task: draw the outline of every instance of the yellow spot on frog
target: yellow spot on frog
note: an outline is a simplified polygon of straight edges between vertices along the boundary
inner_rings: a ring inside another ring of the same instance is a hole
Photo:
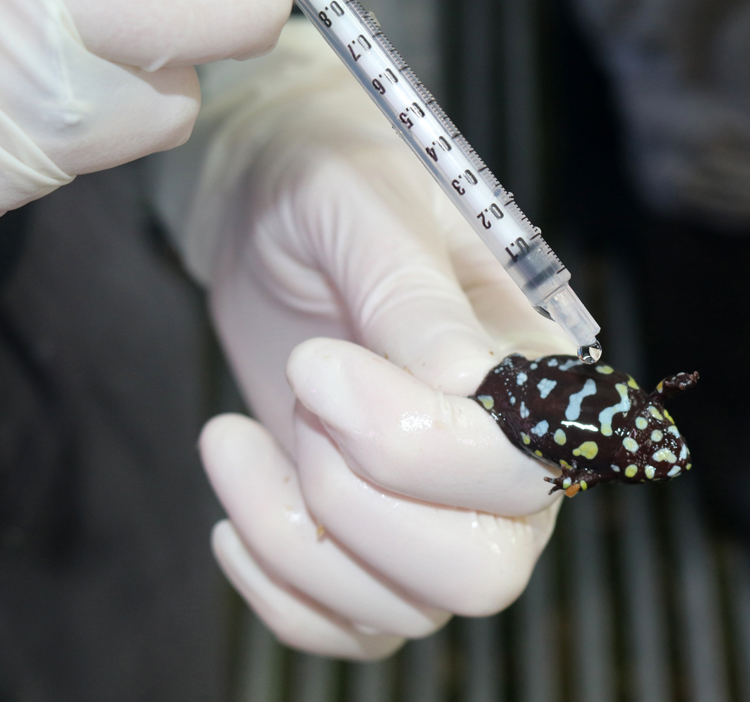
[[[559,463],[562,469],[563,468],[572,469],[572,467],[568,462],[563,459],[562,458],[559,462]]]
[[[657,386],[657,391],[661,393],[663,390],[664,384],[663,386],[663,381],[660,381]]]
[[[678,460],[674,453],[667,449],[663,448],[654,453],[652,457],[653,460],[656,461],[674,463]]]
[[[638,444],[634,439],[630,437],[626,437],[623,441],[623,447],[630,452],[636,452],[639,448]]]
[[[652,405],[648,405],[648,412],[655,418],[659,420],[663,420],[663,415],[661,414],[657,408]]]
[[[487,411],[492,410],[494,406],[494,397],[487,395],[483,395],[477,397]]]
[[[665,409],[663,412],[664,415],[670,423],[674,424],[675,423],[673,419],[667,410]]]
[[[581,480],[580,482],[580,486],[581,490],[586,491],[588,486],[585,480]]]
[[[632,388],[638,391],[639,387],[639,386],[635,380],[631,377],[630,376],[628,382],[627,380],[627,385]]]
[[[648,424],[648,421],[643,417],[637,417],[635,421],[636,426],[639,430],[643,430],[647,428]]]
[[[645,474],[648,479],[653,479],[655,474],[655,469],[652,465],[647,465],[645,469]]]
[[[597,372],[602,373],[600,374],[608,375],[614,372],[614,370],[611,366],[607,365],[602,365],[596,367]]]
[[[557,429],[554,435],[554,439],[557,444],[563,446],[566,442],[566,433],[561,429]]]
[[[572,484],[572,480],[569,478],[565,478],[563,481],[562,485],[564,489],[567,489]]]
[[[686,466],[686,470],[690,470],[692,468],[692,464],[690,463],[689,462]]]
[[[578,456],[583,456],[583,457],[591,460],[597,455],[598,451],[598,446],[595,442],[591,441],[587,441],[582,443],[579,447],[573,450],[573,455]]]
[[[543,455],[541,451],[539,450],[535,450],[534,453],[536,455],[539,457],[543,457]]]
[[[530,438],[526,433],[522,432],[521,433],[521,437],[524,444],[525,445],[529,445],[530,443]]]
[[[659,442],[663,439],[663,432],[658,429],[651,432],[651,439],[654,443],[658,443]]]
[[[631,478],[635,477],[637,473],[638,469],[636,465],[632,464],[631,464],[625,469],[625,473],[626,477]]]

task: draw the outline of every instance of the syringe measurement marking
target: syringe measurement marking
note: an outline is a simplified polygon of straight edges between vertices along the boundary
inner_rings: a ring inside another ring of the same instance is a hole
[[[433,138],[429,143],[430,145],[424,147],[426,152],[436,164],[441,160],[437,148],[439,145],[443,152],[447,153],[453,150],[448,140],[444,136],[440,135],[435,139]],[[494,215],[497,219],[501,219],[504,215],[498,206],[494,202],[488,207],[483,208],[475,217],[481,220],[483,227],[488,230],[491,226],[491,222],[483,214],[491,208]],[[410,131],[414,126],[412,120],[408,117],[407,112],[412,111],[412,106],[407,106],[399,115],[400,120]],[[379,79],[372,79],[373,87],[383,96],[388,92]],[[471,173],[470,169],[464,169],[463,173],[469,174],[473,180],[472,185],[476,185],[478,181]],[[452,183],[464,176],[461,174],[451,180]],[[460,196],[465,193],[454,186]],[[424,137],[418,139],[424,146],[425,142]],[[428,131],[426,136],[431,137],[432,133]],[[394,104],[396,100],[391,100],[389,104]],[[425,116],[420,108],[421,116]],[[382,72],[377,78],[382,78]],[[447,167],[442,171],[447,173]],[[416,103],[412,105],[419,107]]]
[[[403,91],[392,89],[399,81],[387,65],[383,70],[384,60],[376,51],[371,61],[367,61],[377,72],[378,78],[372,80],[372,86],[381,97],[385,97],[388,104],[396,110],[405,103],[411,102],[411,96],[407,95],[407,101],[401,95],[385,95],[394,92],[398,94]],[[421,111],[420,118],[429,117],[438,124],[432,124],[432,131],[420,129],[413,130],[414,134],[436,166],[441,159],[437,148],[438,144],[445,154],[453,149],[450,144],[441,133],[441,123],[432,112],[424,113],[415,101],[412,105]],[[363,35],[359,35],[345,43],[353,61],[358,62],[370,52],[372,46]],[[492,228],[492,222],[488,217],[490,210],[498,221],[505,216],[494,202],[487,206],[478,208],[479,212],[475,216],[485,230]],[[509,248],[515,245],[525,254],[530,250],[529,244],[521,237],[517,237],[515,241],[509,242],[505,249],[514,264],[520,256],[513,253]],[[410,130],[415,126],[406,113],[411,110],[411,105],[407,105],[399,114],[400,121]],[[333,21],[326,13],[330,8],[327,6],[317,14],[319,19],[327,29],[332,29]],[[336,15],[341,18],[344,13],[335,1],[330,5]],[[481,162],[474,149],[467,142],[465,146],[469,154],[475,156]],[[424,104],[428,107],[437,101],[431,96]],[[461,136],[459,131],[447,135],[451,140]],[[487,166],[483,164],[477,170],[479,174],[487,170]],[[410,67],[406,63],[397,70],[401,73]],[[386,89],[383,80],[389,81],[392,85],[391,90]],[[470,169],[463,169],[456,162],[457,170],[469,173]],[[467,191],[462,192],[453,185],[457,193],[463,197]],[[513,197],[510,193],[505,205],[513,201]],[[423,87],[421,81],[416,80],[418,88]],[[382,35],[382,32],[375,32],[372,37]],[[402,97],[401,105],[398,105],[397,97]],[[446,167],[439,168],[447,176]],[[462,174],[451,180],[452,185]],[[352,0],[346,0],[345,4],[350,4]],[[430,138],[429,143],[424,137]],[[425,122],[431,123],[429,118]],[[428,134],[419,134],[426,131]],[[523,220],[528,221],[524,215]]]

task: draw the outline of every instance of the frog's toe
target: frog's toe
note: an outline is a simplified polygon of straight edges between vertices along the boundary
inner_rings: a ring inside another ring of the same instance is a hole
[[[700,376],[697,371],[692,373],[680,373],[663,379],[651,395],[651,397],[663,401],[695,386],[698,381]]]
[[[550,490],[548,494],[550,495],[564,488],[559,484],[560,482],[560,478],[545,477],[544,480],[547,482],[552,484],[552,488]]]
[[[550,495],[560,490],[565,491],[566,495],[571,496],[577,493],[580,488],[579,482],[573,475],[573,471],[564,468],[561,475],[555,478],[549,477],[545,477],[544,480],[552,484],[553,486],[550,490]]]
[[[554,485],[548,494],[552,494],[559,490],[563,490],[567,497],[573,497],[580,491],[585,491],[599,482],[599,476],[588,470],[578,468],[575,466],[570,468],[566,467],[561,468],[561,475],[555,478],[545,477],[544,480]]]

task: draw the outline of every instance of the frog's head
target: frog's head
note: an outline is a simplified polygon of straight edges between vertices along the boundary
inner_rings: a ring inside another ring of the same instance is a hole
[[[635,418],[631,430],[623,440],[623,449],[618,454],[621,471],[625,478],[634,482],[640,482],[646,480],[669,480],[692,468],[690,453],[684,439],[664,405],[665,400],[678,393],[694,386],[700,375],[696,372],[691,374],[683,373],[664,379],[648,397],[642,409]]]

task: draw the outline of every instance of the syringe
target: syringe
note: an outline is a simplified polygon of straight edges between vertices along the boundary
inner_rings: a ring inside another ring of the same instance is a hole
[[[570,273],[542,237],[540,229],[532,225],[515,202],[512,194],[504,189],[383,34],[377,21],[357,0],[296,0],[299,7],[316,26],[326,40],[432,175],[526,296],[537,311],[558,323],[577,345],[579,358],[587,363],[593,363],[601,357],[601,347],[596,338],[600,328],[569,285]]]

